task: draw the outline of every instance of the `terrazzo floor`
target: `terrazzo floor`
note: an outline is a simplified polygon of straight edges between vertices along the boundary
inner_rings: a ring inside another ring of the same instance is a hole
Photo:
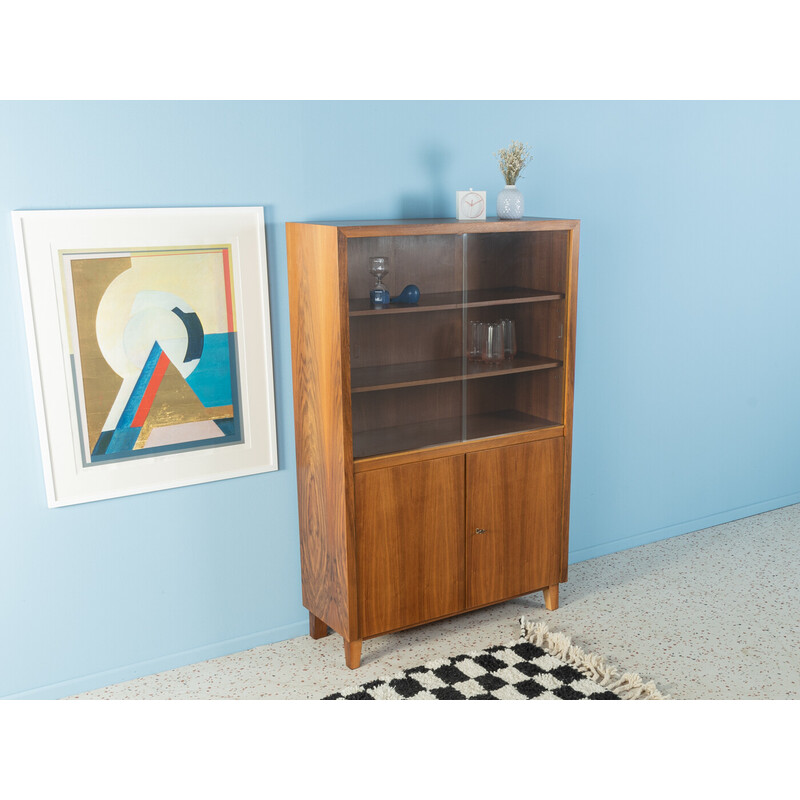
[[[317,641],[305,636],[79,694],[69,699],[312,699],[431,660],[505,643],[518,637],[517,617],[525,614],[571,636],[574,643],[629,672],[636,672],[675,699],[800,699],[800,505],[796,505],[572,565],[568,583],[561,585],[559,610],[547,613],[540,593],[411,630],[364,641],[361,668],[353,672],[345,667],[342,640],[336,633]]]

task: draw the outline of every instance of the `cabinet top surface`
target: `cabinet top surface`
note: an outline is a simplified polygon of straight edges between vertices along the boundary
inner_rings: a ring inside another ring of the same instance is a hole
[[[374,220],[353,220],[311,221],[300,223],[286,223],[330,227],[334,227],[347,237],[363,237],[367,236],[434,233],[449,234],[474,233],[492,233],[531,230],[576,229],[579,225],[579,220],[538,217],[524,217],[518,220],[502,220],[494,216],[485,220],[467,221],[459,221],[452,218]]]

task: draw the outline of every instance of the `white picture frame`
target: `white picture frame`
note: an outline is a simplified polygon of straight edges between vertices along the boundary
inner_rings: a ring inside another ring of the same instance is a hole
[[[12,214],[47,501],[51,508],[273,471],[278,468],[267,262],[263,207],[207,207],[183,208],[17,211]],[[131,371],[148,337],[162,377],[143,365],[137,389],[130,393]],[[200,405],[187,387],[191,379],[203,399]],[[123,424],[128,407],[138,411]],[[124,350],[125,366],[117,366]],[[183,303],[184,296],[198,299]]]

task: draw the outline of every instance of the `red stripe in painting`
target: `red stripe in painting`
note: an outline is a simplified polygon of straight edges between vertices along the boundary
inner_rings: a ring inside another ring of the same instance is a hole
[[[142,427],[149,413],[156,394],[166,370],[169,360],[165,353],[162,352],[156,364],[150,381],[131,424],[132,428]]]
[[[228,332],[234,332],[233,309],[230,271],[229,258],[229,251],[227,247],[222,251],[223,257],[223,266],[225,286],[226,298],[227,318]]]

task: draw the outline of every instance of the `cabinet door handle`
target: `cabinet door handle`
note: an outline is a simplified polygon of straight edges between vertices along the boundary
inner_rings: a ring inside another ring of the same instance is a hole
[[[476,528],[475,530],[475,534],[480,535],[487,533],[487,530],[482,528]]]

